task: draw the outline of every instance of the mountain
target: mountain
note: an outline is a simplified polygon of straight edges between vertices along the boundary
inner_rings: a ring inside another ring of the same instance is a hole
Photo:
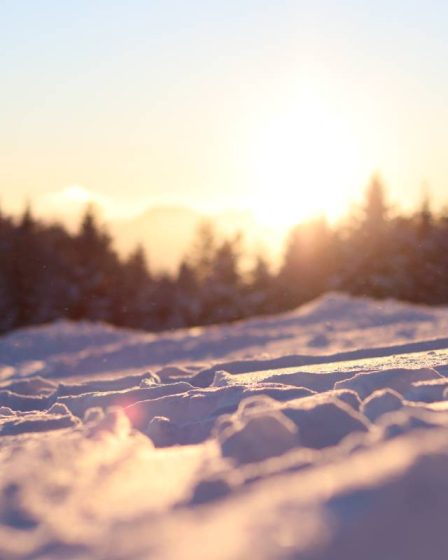
[[[247,210],[227,210],[213,214],[206,214],[185,206],[175,205],[149,207],[133,218],[117,220],[109,222],[108,227],[114,238],[118,250],[122,253],[127,253],[139,243],[146,249],[151,267],[156,270],[162,270],[173,271],[188,251],[192,244],[198,228],[201,222],[208,219],[212,221],[218,235],[224,237],[232,236],[239,232],[243,232],[244,248],[248,253],[262,252],[270,258],[274,258],[279,252],[282,240],[272,234],[272,231],[260,225],[256,220],[251,212]]]
[[[194,235],[203,217],[200,213],[188,207],[176,206],[161,206],[145,210],[134,218],[111,222],[109,228],[116,241],[116,245],[120,252],[128,252],[139,243],[143,245],[148,254],[151,266],[157,269],[172,270],[181,259],[193,241]]]

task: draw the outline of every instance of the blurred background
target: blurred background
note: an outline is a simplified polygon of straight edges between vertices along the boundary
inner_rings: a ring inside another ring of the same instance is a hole
[[[330,289],[435,304],[448,302],[448,237],[447,184],[448,76],[446,72],[448,7],[444,2],[367,1],[363,2],[231,0],[154,1],[106,1],[0,0],[1,127],[0,132],[0,331],[61,318],[100,320],[123,326],[155,330],[234,320],[292,308]]]

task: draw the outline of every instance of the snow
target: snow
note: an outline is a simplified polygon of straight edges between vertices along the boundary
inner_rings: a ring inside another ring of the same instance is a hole
[[[386,413],[401,409],[403,406],[403,397],[395,390],[389,388],[385,389],[376,390],[372,393],[362,402],[361,411],[371,422],[375,422],[379,418]]]
[[[379,302],[332,293],[289,313],[226,325],[153,334],[123,330],[100,324],[62,322],[24,329],[0,338],[0,559],[37,559],[237,559],[374,560],[390,558],[396,560],[447,559],[448,547],[445,524],[448,504],[448,309],[418,306],[392,301]]]
[[[426,368],[409,370],[405,369],[395,369],[358,373],[351,378],[343,381],[335,382],[334,389],[347,389],[355,391],[362,400],[368,397],[375,390],[386,388],[393,389],[399,392],[405,392],[414,382],[438,380],[440,376],[436,370]]]

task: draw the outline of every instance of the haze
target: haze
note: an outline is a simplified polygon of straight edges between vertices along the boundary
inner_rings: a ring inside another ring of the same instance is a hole
[[[1,199],[3,207],[16,212],[29,200],[41,214],[73,218],[85,202],[94,201],[109,220],[133,218],[152,206],[185,205],[197,212],[219,212],[225,209],[247,210],[260,224],[281,230],[317,213],[336,219],[359,197],[374,170],[380,170],[394,203],[408,209],[420,199],[423,182],[430,187],[434,203],[444,205],[448,172],[446,154],[448,77],[446,73],[448,6],[442,2],[367,1],[360,3],[243,0],[223,2],[208,1],[67,1],[0,1],[0,63],[2,68],[0,158]]]

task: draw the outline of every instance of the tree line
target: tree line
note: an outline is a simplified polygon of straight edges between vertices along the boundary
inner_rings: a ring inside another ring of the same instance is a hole
[[[155,274],[151,272],[144,250],[139,245],[128,257],[120,257],[115,250],[110,235],[98,222],[93,211],[87,208],[77,232],[71,234],[62,224],[49,224],[36,219],[29,207],[18,219],[0,213],[0,332],[61,319],[103,321],[119,326],[155,331],[173,328],[232,321],[256,315],[274,313],[293,308],[330,290],[382,298],[391,297],[408,301],[432,304],[448,304],[448,215],[432,213],[427,199],[411,216],[394,213],[387,203],[383,183],[375,176],[367,189],[363,205],[333,228],[322,218],[299,224],[289,232],[280,268],[274,271],[263,255],[257,255],[250,270],[243,269],[242,235],[238,235],[225,239],[218,238],[210,222],[204,222],[197,233],[196,240],[175,274]]]

